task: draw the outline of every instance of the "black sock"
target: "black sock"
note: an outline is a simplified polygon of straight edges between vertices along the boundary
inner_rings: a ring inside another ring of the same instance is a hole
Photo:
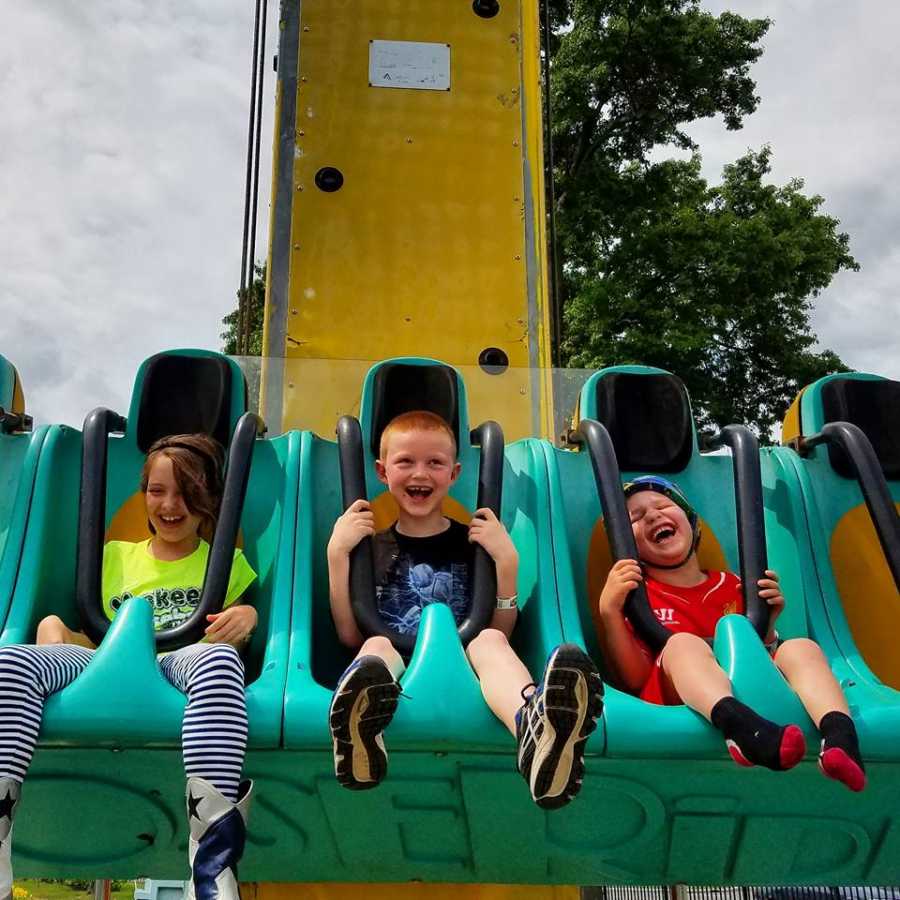
[[[827,775],[844,783],[853,790],[862,790],[865,785],[865,767],[861,757],[855,725],[849,716],[839,711],[833,711],[826,714],[819,723],[819,730],[822,737],[822,746],[820,756],[820,766]]]
[[[741,765],[761,765],[774,770],[788,769],[796,765],[805,753],[805,743],[801,730],[795,725],[781,726],[760,716],[749,707],[733,697],[725,697],[716,703],[711,712],[711,722],[724,736],[732,757]]]
[[[826,714],[819,723],[819,730],[824,741],[823,751],[833,747],[837,747],[845,751],[859,767],[864,770],[864,765],[860,753],[857,733],[852,719],[847,715],[838,711],[833,711]]]

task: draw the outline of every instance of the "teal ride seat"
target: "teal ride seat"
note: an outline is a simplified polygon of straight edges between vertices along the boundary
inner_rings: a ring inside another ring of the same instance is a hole
[[[383,736],[390,755],[387,777],[375,790],[348,791],[336,782],[327,716],[335,684],[354,653],[340,644],[330,616],[326,546],[342,506],[337,443],[311,434],[303,434],[290,660],[285,701],[283,766],[270,782],[278,794],[282,833],[270,853],[278,858],[278,880],[375,881],[597,883],[598,857],[591,847],[632,828],[631,818],[598,822],[594,802],[604,793],[601,784],[585,785],[586,802],[550,814],[532,803],[527,784],[515,769],[515,742],[487,708],[466,657],[449,607],[436,603],[425,608],[395,717]],[[518,594],[522,610],[511,642],[537,681],[551,649],[563,640],[553,572],[546,470],[540,441],[526,440],[513,443],[505,451],[501,515],[520,553]],[[399,358],[375,365],[366,376],[360,408],[367,486],[379,529],[392,522],[391,499],[376,478],[373,463],[380,430],[394,414],[423,407],[444,415],[457,432],[462,469],[444,511],[468,523],[476,502],[480,452],[470,439],[465,386],[457,371],[431,359]]]
[[[836,661],[835,667],[860,730],[860,741],[866,758],[896,761],[900,756],[900,661],[897,648],[900,637],[900,590],[889,566],[852,463],[840,449],[828,443],[807,447],[807,441],[830,423],[847,422],[860,428],[874,451],[875,469],[886,490],[888,531],[884,539],[900,553],[896,508],[900,500],[900,383],[867,373],[842,373],[820,379],[801,391],[785,418],[782,441],[790,446],[773,451],[794,468],[802,490],[810,527],[812,558],[811,575],[817,579],[820,599],[810,607],[811,634]]]
[[[157,667],[149,606],[132,602],[125,604],[88,668],[72,685],[47,700],[41,742],[106,746],[179,746],[185,697],[165,681]],[[238,418],[246,409],[246,385],[237,364],[208,351],[174,351],[149,358],[138,371],[125,433],[108,437],[107,537],[137,540],[147,536],[142,497],[136,493],[146,448],[159,435],[206,429],[226,442]],[[245,555],[259,576],[246,597],[259,611],[259,626],[247,653],[250,747],[277,747],[280,741],[281,698],[287,661],[288,605],[272,603],[274,595],[288,592],[292,566],[292,540],[296,485],[291,459],[299,442],[294,434],[270,441],[257,440],[241,522]],[[32,640],[37,621],[53,612],[72,625],[78,622],[72,589],[56,593],[15,597],[3,643]],[[230,377],[221,397],[206,396],[203,363],[208,360],[226,366]],[[160,373],[147,391],[147,373]],[[137,715],[132,703],[140,695],[143,707]],[[52,515],[52,510],[34,509],[33,516]],[[212,420],[203,404],[215,404]],[[174,372],[159,369],[175,362]],[[178,378],[177,396],[171,378]]]
[[[68,876],[72,873],[132,877],[145,873],[184,876],[183,780],[180,747],[185,697],[165,680],[158,669],[150,606],[138,600],[124,603],[87,669],[68,687],[47,699],[38,750],[24,789],[26,811],[17,819],[13,861],[19,875]],[[291,583],[293,572],[300,439],[295,433],[256,442],[240,525],[243,550],[259,577],[246,596],[259,612],[259,626],[245,654],[249,732],[248,772],[281,744],[281,720],[288,651]],[[145,454],[141,446],[164,432],[208,430],[227,440],[247,403],[244,377],[234,361],[204,350],[179,350],[149,358],[138,371],[124,433],[109,435],[106,522],[109,539],[141,540],[147,535],[139,477]],[[46,615],[57,614],[71,626],[78,627],[74,586],[81,446],[78,433],[69,429],[51,457],[50,490],[36,492],[29,517],[22,568],[0,643],[33,643],[37,623]],[[213,397],[199,388],[205,380],[196,373],[211,366],[220,376],[221,396]]]
[[[894,879],[900,839],[893,812],[900,799],[900,776],[895,765],[867,761],[870,786],[861,796],[821,776],[813,762],[803,762],[788,774],[737,767],[727,755],[721,735],[685,706],[653,706],[610,686],[606,690],[602,754],[589,742],[583,791],[565,812],[573,820],[593,823],[577,872],[581,882],[732,884],[878,884]],[[595,372],[582,391],[574,426],[584,417],[598,420],[610,430],[624,479],[657,472],[678,483],[702,518],[700,560],[705,567],[738,570],[732,461],[726,453],[701,453],[684,386],[660,369],[621,365]],[[565,639],[585,645],[602,668],[593,609],[612,562],[588,453],[554,449],[546,444],[554,559]],[[762,449],[760,459],[768,565],[778,572],[788,604],[777,625],[783,638],[814,636],[815,610],[821,605],[804,499],[789,450]],[[811,752],[818,750],[818,737],[798,700],[771,663],[755,631],[744,616],[726,616],[716,630],[714,652],[733,683],[736,695],[770,718],[802,725]],[[838,677],[843,659],[824,646]]]
[[[600,420],[609,429],[624,480],[646,474],[661,474],[678,483],[700,515],[703,531],[699,549],[701,564],[738,571],[734,489],[730,454],[700,452],[696,429],[684,385],[668,372],[643,366],[615,366],[594,373],[581,391],[577,417]],[[594,610],[612,560],[605,545],[605,535],[588,453],[547,449],[551,471],[554,522],[565,523],[565,529],[553,530],[557,545],[557,569],[564,627],[568,639],[585,644],[603,665],[596,634],[599,622]],[[657,706],[612,688],[606,698],[606,753],[610,756],[661,755],[688,758],[726,758],[723,738],[702,717],[683,706]],[[775,721],[795,721],[811,727],[798,701],[772,666],[755,632],[743,616],[727,616],[719,623],[714,644],[715,655],[734,683],[735,694]],[[770,566],[779,572],[786,592],[791,591],[792,609],[779,620],[780,633],[803,634],[803,595],[795,602],[794,585],[800,563],[789,540],[787,547],[767,505],[765,516]],[[771,497],[772,472],[763,470],[764,497]]]
[[[285,746],[291,749],[330,746],[326,720],[333,688],[354,653],[339,643],[330,615],[326,547],[334,523],[342,511],[337,444],[304,433],[291,654],[285,708]],[[415,648],[401,683],[404,693],[387,735],[391,749],[428,748],[439,750],[502,749],[512,755],[515,743],[484,703],[478,682],[468,662],[449,609],[438,603],[425,608]],[[458,438],[461,475],[452,488],[444,513],[467,524],[475,510],[480,450],[471,443],[464,382],[455,370],[431,359],[400,358],[377,363],[366,376],[360,408],[367,490],[376,512],[376,528],[387,528],[396,516],[392,499],[375,475],[374,463],[380,431],[395,414],[421,408],[437,412],[451,423]],[[511,642],[537,680],[550,650],[562,640],[550,555],[540,551],[550,541],[543,453],[538,441],[524,440],[506,447],[501,515],[521,556],[518,587],[520,614]]]
[[[17,371],[10,361],[0,355],[0,631],[5,624],[13,595],[19,582],[27,590],[31,581],[27,559],[36,537],[32,530],[30,541],[26,546],[30,509],[34,503],[40,504],[50,490],[64,507],[65,503],[66,484],[50,485],[48,467],[52,467],[52,457],[74,447],[72,431],[62,426],[42,426],[33,430],[31,417],[26,414],[23,390]]]
[[[575,427],[581,419],[596,419],[608,427],[624,481],[645,474],[661,474],[679,484],[701,517],[703,534],[699,549],[701,565],[739,571],[732,464],[730,454],[701,453],[686,391],[679,379],[659,369],[636,366],[607,367],[591,376],[581,392]],[[565,637],[588,648],[604,671],[597,638],[598,618],[594,609],[611,563],[588,452],[546,448],[550,475],[556,569]],[[721,735],[697,714],[683,706],[657,706],[611,687],[605,700],[606,754],[610,756],[657,756],[691,758],[728,758]],[[732,679],[736,695],[776,721],[793,721],[804,725],[812,740],[811,724],[795,696],[771,664],[755,632],[743,616],[726,616],[719,624],[713,649],[720,663]],[[804,634],[804,595],[798,591],[801,564],[792,534],[799,525],[790,505],[778,510],[770,508],[777,471],[762,467],[769,566],[777,570],[791,603],[779,621],[779,630],[784,636]]]

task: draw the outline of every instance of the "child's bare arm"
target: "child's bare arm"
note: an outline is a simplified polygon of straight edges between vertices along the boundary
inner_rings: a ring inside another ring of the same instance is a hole
[[[513,631],[517,620],[518,612],[516,608],[511,609],[495,609],[491,619],[487,627],[501,631],[509,638]]]
[[[349,589],[349,556],[333,555],[329,550],[328,557],[331,614],[341,643],[354,650],[358,649],[364,641],[363,635],[359,630],[352,612]]]
[[[497,582],[497,596],[501,598],[509,598],[517,594],[518,554],[506,529],[490,509],[484,508],[476,511],[469,528],[469,540],[483,547],[493,560],[496,568]],[[488,627],[502,631],[509,638],[517,621],[518,610],[514,608],[509,610],[495,609]]]
[[[327,549],[331,611],[340,642],[351,649],[357,649],[364,643],[364,638],[357,625],[351,608],[349,584],[350,553],[363,538],[374,534],[374,515],[368,502],[364,500],[356,500],[336,522]]]
[[[601,649],[615,679],[629,692],[638,692],[643,686],[650,674],[652,663],[643,647],[637,640],[625,621],[624,604],[630,592],[635,589],[643,578],[639,565],[635,560],[623,559],[613,565],[599,599],[599,610],[602,626],[599,636]]]

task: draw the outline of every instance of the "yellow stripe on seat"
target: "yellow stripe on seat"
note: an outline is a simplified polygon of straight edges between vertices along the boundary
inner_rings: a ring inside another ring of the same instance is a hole
[[[865,504],[860,504],[846,513],[839,521],[832,534],[829,552],[836,582],[845,614],[854,640],[865,661],[879,679],[895,689],[900,689],[900,656],[897,652],[898,624],[900,620],[900,596],[884,556],[868,511]]]

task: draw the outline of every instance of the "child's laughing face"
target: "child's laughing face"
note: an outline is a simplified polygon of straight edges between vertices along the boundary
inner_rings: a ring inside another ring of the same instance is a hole
[[[649,565],[671,566],[680,564],[689,556],[694,537],[688,517],[684,510],[665,494],[650,490],[641,490],[627,498],[627,506],[640,560]]]
[[[149,473],[145,501],[147,516],[154,529],[157,538],[171,545],[188,545],[196,541],[201,519],[188,508],[175,476],[172,461],[165,453],[158,453],[152,463]]]
[[[414,430],[392,434],[389,440],[384,459],[376,461],[376,470],[381,481],[387,485],[390,492],[396,500],[402,512],[413,518],[422,519],[439,515],[442,502],[459,473],[460,465],[457,461],[452,439],[442,431]]]

